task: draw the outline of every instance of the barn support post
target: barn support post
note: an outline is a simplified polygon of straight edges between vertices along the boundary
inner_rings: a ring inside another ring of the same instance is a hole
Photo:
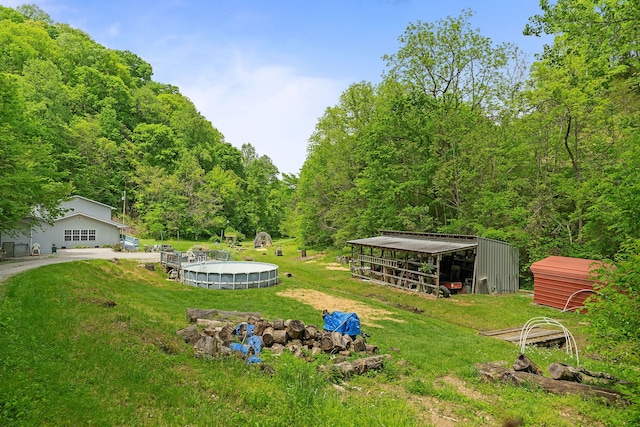
[[[440,290],[440,272],[442,255],[438,254],[436,258],[436,275],[435,282],[436,288],[435,286],[436,293],[436,297],[439,298]]]
[[[477,285],[476,284],[477,278],[478,258],[477,249],[474,249],[474,266],[472,282],[472,289],[471,293],[474,294],[476,293],[476,289]]]

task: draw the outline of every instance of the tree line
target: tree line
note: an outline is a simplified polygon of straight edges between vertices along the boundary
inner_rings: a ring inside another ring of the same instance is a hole
[[[595,258],[613,257],[623,245],[640,237],[637,221],[640,216],[640,152],[638,122],[639,103],[637,32],[638,7],[629,2],[565,1],[552,5],[541,1],[542,14],[532,17],[524,32],[531,35],[554,34],[554,39],[529,67],[516,45],[495,43],[470,26],[471,11],[433,23],[413,22],[399,38],[400,50],[384,57],[387,66],[380,84],[361,82],[349,86],[335,106],[326,109],[310,139],[309,154],[300,174],[297,209],[300,237],[311,244],[340,246],[355,236],[376,235],[380,228],[470,234],[507,241],[521,249],[523,267],[550,254]]]
[[[205,240],[227,227],[249,235],[262,230],[277,236],[295,236],[303,247],[343,247],[348,239],[376,235],[381,228],[479,235],[509,242],[521,249],[523,272],[531,262],[551,254],[597,258],[612,257],[639,237],[640,196],[638,55],[636,45],[638,9],[631,1],[562,0],[553,5],[541,0],[541,14],[532,17],[524,30],[528,35],[552,34],[554,38],[530,65],[515,44],[496,44],[471,26],[472,11],[434,22],[411,22],[399,38],[400,48],[385,56],[381,83],[357,82],[345,90],[336,105],[327,107],[309,138],[308,155],[299,175],[281,175],[268,156],[258,154],[249,143],[235,149],[176,87],[152,81],[152,66],[133,53],[104,48],[78,29],[54,21],[37,6],[0,7],[0,75],[2,157],[0,199],[0,229],[12,229],[36,204],[55,217],[57,200],[73,192],[118,207],[126,189],[127,216],[142,235],[177,234]]]

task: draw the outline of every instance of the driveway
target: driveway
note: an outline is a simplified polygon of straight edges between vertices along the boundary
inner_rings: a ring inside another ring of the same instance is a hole
[[[56,254],[15,258],[7,258],[0,261],[0,284],[9,277],[20,272],[46,265],[68,262],[79,260],[104,259],[132,259],[147,262],[160,262],[160,252],[116,252],[109,248],[84,248],[82,249],[58,249]]]

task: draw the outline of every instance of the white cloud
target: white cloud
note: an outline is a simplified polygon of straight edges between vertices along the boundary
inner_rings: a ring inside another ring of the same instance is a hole
[[[336,104],[341,93],[345,88],[344,83],[329,79],[301,75],[297,70],[282,65],[251,65],[237,52],[224,70],[211,69],[195,70],[196,77],[182,77],[182,81],[175,82],[183,94],[191,99],[202,114],[217,128],[222,132],[226,140],[239,148],[244,143],[252,143],[259,155],[268,155],[281,172],[298,174],[305,159],[308,139],[326,108]]]
[[[112,37],[116,37],[116,36],[120,35],[120,23],[118,23],[116,22],[108,27],[107,29],[107,33]]]

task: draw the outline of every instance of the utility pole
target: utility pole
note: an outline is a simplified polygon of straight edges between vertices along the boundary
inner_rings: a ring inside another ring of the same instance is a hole
[[[122,199],[123,203],[122,218],[123,227],[122,228],[122,237],[124,240],[125,232],[125,217],[126,197],[126,190],[127,189],[123,190],[123,194]]]

